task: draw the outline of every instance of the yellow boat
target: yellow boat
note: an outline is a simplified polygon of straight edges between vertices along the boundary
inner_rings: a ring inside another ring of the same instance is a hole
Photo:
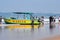
[[[32,16],[33,18],[32,13],[28,13],[18,12],[14,12],[14,14],[20,14],[18,15],[23,14],[24,16],[25,17],[21,17],[25,19],[20,19],[17,17],[18,18],[11,17],[8,19],[9,18],[4,18],[5,23],[8,24],[26,24],[24,25],[28,24],[32,24],[32,18],[33,20]],[[34,19],[34,24],[36,24],[34,25],[39,24],[38,20],[36,19]]]

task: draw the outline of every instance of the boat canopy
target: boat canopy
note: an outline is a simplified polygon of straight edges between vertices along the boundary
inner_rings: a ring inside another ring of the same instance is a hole
[[[30,14],[30,15],[34,13],[26,12],[14,12],[12,13],[19,14]]]
[[[32,14],[34,13],[26,12],[14,12],[12,13],[16,14],[22,18],[20,19],[29,19],[29,21],[32,17]],[[18,17],[17,16],[17,18],[18,18]]]

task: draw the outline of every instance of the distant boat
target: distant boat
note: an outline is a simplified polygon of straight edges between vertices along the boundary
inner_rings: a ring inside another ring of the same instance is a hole
[[[19,19],[18,17],[16,18],[12,17],[8,18],[4,18],[5,23],[8,24],[31,24],[32,22],[32,18],[33,20],[32,16],[33,18],[32,13],[28,13],[22,12],[15,12],[13,13],[19,15],[23,14],[24,18],[23,16],[23,19]],[[34,20],[34,24],[39,24],[38,20]]]

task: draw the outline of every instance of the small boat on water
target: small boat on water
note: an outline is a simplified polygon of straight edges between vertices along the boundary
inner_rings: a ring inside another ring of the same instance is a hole
[[[15,14],[20,15],[16,18],[12,17],[8,18],[4,18],[5,23],[8,24],[21,24],[25,25],[28,24],[26,25],[32,24],[33,14],[34,13],[30,13],[20,12],[12,12]],[[39,23],[37,19],[34,19],[34,25],[40,24]],[[19,19],[19,17],[22,18],[24,19]],[[19,16],[24,16],[22,17]]]

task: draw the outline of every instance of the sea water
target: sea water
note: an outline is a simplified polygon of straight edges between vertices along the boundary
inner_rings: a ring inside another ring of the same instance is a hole
[[[54,24],[52,28],[51,29],[49,23],[46,23],[45,21],[44,25],[43,25],[38,28],[30,29],[32,28],[23,28],[17,29],[19,28],[15,29],[17,28],[10,29],[12,28],[7,28],[7,26],[0,26],[0,34],[0,39],[3,40],[36,40],[47,37],[58,35],[60,35],[60,24]],[[3,28],[1,28],[1,27],[5,27]],[[22,27],[21,24],[20,26]],[[9,24],[5,24],[7,25]],[[9,27],[10,26],[8,26],[8,27]],[[14,27],[14,26],[13,25],[13,27]]]

